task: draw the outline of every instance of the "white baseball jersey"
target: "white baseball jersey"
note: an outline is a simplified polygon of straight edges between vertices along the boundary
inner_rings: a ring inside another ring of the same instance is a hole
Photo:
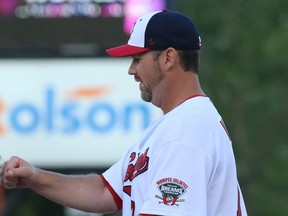
[[[247,216],[241,192],[238,185],[235,162],[231,141],[221,117],[208,97],[200,96],[190,98],[168,113],[162,116],[147,129],[138,143],[132,146],[124,157],[109,169],[103,173],[102,178],[112,194],[117,205],[122,211],[124,216],[131,216],[142,214],[173,216]]]

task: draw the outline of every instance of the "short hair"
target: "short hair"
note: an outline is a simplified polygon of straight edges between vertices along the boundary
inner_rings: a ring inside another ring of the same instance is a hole
[[[200,70],[200,50],[196,50],[194,49],[192,50],[177,50],[179,55],[180,61],[180,63],[182,67],[185,72],[192,72],[196,74],[199,74]],[[163,51],[155,50],[152,53],[155,60],[158,59],[158,58],[162,52]]]
[[[182,67],[185,72],[191,72],[191,71],[197,74],[199,74],[200,70],[200,50],[178,50],[179,55],[180,59],[180,63]]]

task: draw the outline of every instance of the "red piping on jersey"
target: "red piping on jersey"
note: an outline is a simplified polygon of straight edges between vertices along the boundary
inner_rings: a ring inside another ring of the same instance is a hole
[[[208,97],[204,94],[197,94],[193,95],[187,98],[182,102],[179,104],[179,105],[190,99],[197,97]]]
[[[239,188],[237,188],[238,192],[238,205],[237,216],[242,216],[241,208],[240,201],[240,193]]]
[[[227,128],[225,124],[223,119],[221,119],[220,123],[224,129],[230,141],[232,142],[232,140],[230,136]]]
[[[159,215],[146,214],[140,214],[140,216],[157,216]]]
[[[122,209],[122,200],[119,196],[114,190],[107,180],[105,179],[103,175],[100,176],[102,180],[112,195],[115,202],[117,206],[118,210]]]

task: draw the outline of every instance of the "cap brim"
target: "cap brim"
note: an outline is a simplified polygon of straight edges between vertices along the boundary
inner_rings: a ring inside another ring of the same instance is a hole
[[[125,45],[119,46],[112,48],[106,50],[106,51],[110,56],[117,57],[121,57],[130,56],[141,53],[146,52],[150,50],[149,48],[144,48],[130,45],[126,44]]]

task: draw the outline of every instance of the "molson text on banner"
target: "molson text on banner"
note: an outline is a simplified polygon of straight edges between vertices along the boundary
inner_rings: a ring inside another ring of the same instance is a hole
[[[72,133],[76,133],[82,130],[89,130],[95,133],[108,133],[114,130],[120,130],[124,132],[128,132],[134,129],[131,127],[136,127],[135,120],[141,120],[137,122],[137,128],[144,130],[151,122],[151,115],[148,105],[140,101],[127,101],[120,104],[113,104],[113,101],[102,99],[97,99],[97,96],[103,96],[110,93],[108,87],[92,87],[80,89],[72,89],[63,101],[59,101],[59,93],[54,87],[46,87],[43,91],[43,104],[35,104],[32,100],[22,98],[12,104],[5,104],[5,101],[0,101],[0,113],[6,116],[6,122],[0,121],[0,135],[4,136],[6,131],[25,135],[32,134],[41,130],[48,133],[63,134],[68,135]],[[5,109],[6,106],[10,109]]]

